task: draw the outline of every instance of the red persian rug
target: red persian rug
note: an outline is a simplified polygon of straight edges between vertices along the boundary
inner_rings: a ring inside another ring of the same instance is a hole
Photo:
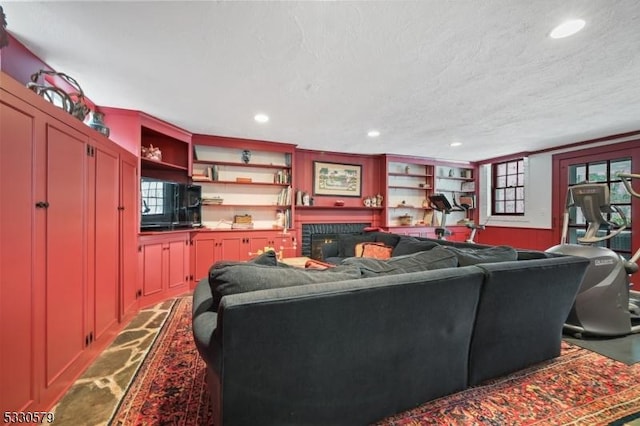
[[[410,410],[379,421],[377,425],[568,425],[605,425],[640,411],[640,363],[631,366],[564,342],[560,357],[471,389],[432,401]],[[191,298],[183,298],[178,301],[126,393],[112,420],[112,425],[211,425],[210,401],[205,381],[205,366],[199,357],[191,336]]]

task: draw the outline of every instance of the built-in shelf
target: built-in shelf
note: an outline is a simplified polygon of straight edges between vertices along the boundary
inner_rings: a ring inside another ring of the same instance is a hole
[[[224,181],[216,180],[218,181],[213,181],[194,179],[193,182],[195,184],[214,184],[237,185],[246,185],[253,186],[258,185],[267,186],[288,187],[289,184],[278,183],[264,182],[246,182],[228,181]]]
[[[278,169],[290,169],[291,167],[284,164],[271,164],[249,163],[240,163],[234,162],[216,161],[194,160],[193,163],[196,164],[210,165],[227,166],[247,168],[255,168]]]
[[[429,173],[424,174],[420,173],[407,173],[395,172],[392,172],[388,173],[388,176],[397,176],[416,177],[429,177],[434,176],[431,174],[427,174]]]
[[[166,170],[181,171],[185,171],[189,168],[180,166],[175,164],[154,160],[147,159],[145,158],[141,158],[141,163],[143,168],[149,170]]]
[[[410,189],[423,191],[432,189],[429,187],[412,186],[406,185],[389,185],[388,188],[396,188],[401,189],[399,188],[406,189]]]
[[[399,205],[397,206],[390,206],[387,208],[392,209],[407,209],[426,210],[432,210],[434,209],[430,207],[416,206],[411,206],[407,205],[403,206]]]
[[[377,207],[355,206],[312,206],[296,205],[295,208],[297,210],[329,210],[327,209],[336,210],[382,210],[384,207]]]
[[[463,181],[472,181],[475,179],[471,178],[462,177],[450,176],[437,176],[438,179],[456,180]]]
[[[261,204],[207,204],[203,203],[201,206],[209,208],[232,208],[230,207],[237,208],[267,208],[286,209],[292,207],[288,205]]]

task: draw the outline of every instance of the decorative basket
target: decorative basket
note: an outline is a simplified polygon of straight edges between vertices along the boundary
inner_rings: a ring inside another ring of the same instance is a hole
[[[400,225],[405,226],[411,225],[413,220],[413,218],[411,215],[405,214],[407,215],[400,216],[398,217]]]
[[[239,223],[243,224],[252,223],[252,216],[247,214],[245,215],[235,215],[234,218],[234,223]]]

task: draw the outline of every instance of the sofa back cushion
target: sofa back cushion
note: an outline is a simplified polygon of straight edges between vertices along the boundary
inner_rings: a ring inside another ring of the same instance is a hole
[[[399,241],[401,237],[400,235],[388,232],[378,231],[372,233],[375,237],[375,241],[378,242],[384,243],[386,246],[395,247]]]
[[[511,261],[517,260],[518,256],[517,252],[514,248],[507,246],[498,246],[486,248],[460,248],[452,246],[442,246],[447,250],[455,254],[458,260],[458,266],[468,266],[483,263],[487,263]]]
[[[399,256],[411,254],[422,251],[429,250],[439,245],[438,243],[430,241],[422,241],[417,239],[413,237],[401,236],[398,241],[393,251],[393,256]]]
[[[479,303],[470,353],[469,385],[476,385],[488,379],[504,375],[542,361],[559,355],[562,336],[563,325],[569,313],[586,269],[589,263],[588,259],[569,256],[553,258],[476,265],[486,273]]]
[[[394,413],[412,408],[426,401],[466,388],[469,345],[483,273],[476,267],[449,269],[276,289],[232,295],[223,298],[219,322],[224,373],[220,375],[222,386],[222,411],[226,420],[220,424],[303,425],[362,425],[371,424]]]
[[[358,243],[367,242],[375,242],[375,233],[359,233],[355,234],[338,234],[338,257],[351,257],[355,256],[355,248]]]
[[[364,277],[383,275],[392,275],[405,273],[456,267],[458,262],[457,258],[455,254],[441,247],[434,247],[433,249],[402,256],[395,256],[385,260],[369,258],[348,258],[342,261],[341,265],[346,265],[357,266]]]
[[[217,310],[221,298],[227,295],[276,288],[296,286],[313,283],[320,283],[338,281],[357,278],[361,276],[359,268],[355,266],[341,266],[324,270],[314,269],[305,269],[289,267],[277,267],[247,263],[228,263],[222,262],[214,265],[209,272],[209,283],[211,287],[213,298],[213,308]]]

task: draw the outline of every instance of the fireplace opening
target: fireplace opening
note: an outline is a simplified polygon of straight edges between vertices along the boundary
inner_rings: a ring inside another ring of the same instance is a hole
[[[316,224],[302,224],[301,233],[301,252],[302,256],[307,256],[314,259],[322,260],[322,247],[325,243],[329,243],[337,240],[340,234],[351,234],[363,232],[365,228],[369,227],[371,223],[320,223]]]
[[[338,240],[338,234],[311,234],[311,248],[309,257],[319,260],[323,260],[324,256],[323,257],[322,247],[326,244],[331,243]]]

